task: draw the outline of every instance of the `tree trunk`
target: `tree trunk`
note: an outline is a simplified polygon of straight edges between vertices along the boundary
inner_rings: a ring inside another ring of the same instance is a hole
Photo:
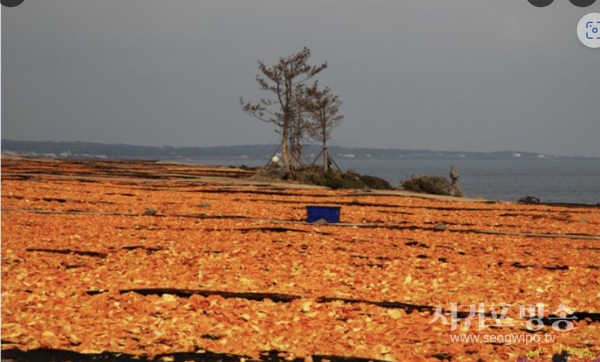
[[[292,162],[291,157],[289,151],[289,144],[288,146],[289,138],[289,125],[285,124],[284,124],[283,128],[282,137],[281,149],[284,166],[285,171],[289,172],[291,169]]]
[[[326,144],[327,143],[323,143],[323,148],[324,166],[324,171],[325,173],[329,172],[329,157],[328,148]]]

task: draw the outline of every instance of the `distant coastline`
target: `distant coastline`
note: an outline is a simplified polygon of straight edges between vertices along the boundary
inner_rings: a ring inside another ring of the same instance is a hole
[[[47,157],[71,159],[114,159],[118,160],[137,159],[176,160],[190,160],[208,158],[217,158],[225,160],[262,159],[267,160],[277,151],[278,146],[274,144],[203,147],[142,146],[138,145],[79,142],[27,141],[19,141],[2,139],[1,149],[3,154],[30,157]],[[434,150],[358,148],[331,146],[330,151],[333,156],[338,158],[359,159],[391,159],[414,158],[428,158],[432,157],[454,159],[512,159],[576,158],[585,159],[594,157],[572,156],[560,156],[521,151],[471,152]],[[309,145],[304,153],[309,156],[317,156],[320,150],[319,145]]]
[[[366,175],[376,176],[385,179],[394,187],[413,175],[430,175],[447,176],[451,164],[460,170],[460,186],[468,197],[480,197],[492,200],[515,201],[524,196],[532,195],[547,203],[575,203],[593,205],[600,203],[600,158],[541,155],[536,153],[508,151],[486,153],[422,150],[347,148],[334,146],[330,148],[333,157],[342,170],[350,170]],[[213,147],[157,147],[77,142],[38,142],[2,140],[2,154],[24,157],[42,157],[77,160],[108,160],[125,161],[129,160],[174,162],[184,164],[203,164],[229,166],[263,167],[277,150],[277,145],[252,145]],[[315,160],[320,150],[316,146],[306,152],[308,162]]]

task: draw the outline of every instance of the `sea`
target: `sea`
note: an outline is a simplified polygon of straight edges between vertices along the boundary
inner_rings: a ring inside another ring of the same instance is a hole
[[[382,159],[338,157],[334,160],[343,171],[351,170],[361,174],[377,176],[387,180],[393,186],[399,186],[402,181],[414,175],[435,175],[449,177],[450,166],[454,165],[460,172],[459,185],[468,197],[483,198],[488,200],[509,201],[516,201],[525,196],[534,196],[544,203],[600,204],[600,158],[547,157],[543,158],[501,158],[495,159],[459,157],[452,158],[431,156],[426,157]],[[265,166],[269,159],[233,158],[206,158],[187,161],[197,164],[207,164],[231,166],[239,166],[244,165],[250,167]]]

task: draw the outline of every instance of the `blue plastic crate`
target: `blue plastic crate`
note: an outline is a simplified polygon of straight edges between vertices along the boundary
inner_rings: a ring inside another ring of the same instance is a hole
[[[341,206],[307,206],[307,222],[314,222],[323,219],[329,223],[336,223],[340,221],[340,214]]]

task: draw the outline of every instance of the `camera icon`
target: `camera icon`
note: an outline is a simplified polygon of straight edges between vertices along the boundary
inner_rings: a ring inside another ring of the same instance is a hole
[[[599,32],[600,25],[600,21],[596,21],[595,23],[592,21],[588,21],[585,26],[586,30],[586,34],[585,34],[587,39],[595,39],[600,40],[600,30]]]
[[[590,48],[600,48],[600,13],[589,13],[582,18],[579,22],[577,28],[577,33],[580,40],[584,45]]]

